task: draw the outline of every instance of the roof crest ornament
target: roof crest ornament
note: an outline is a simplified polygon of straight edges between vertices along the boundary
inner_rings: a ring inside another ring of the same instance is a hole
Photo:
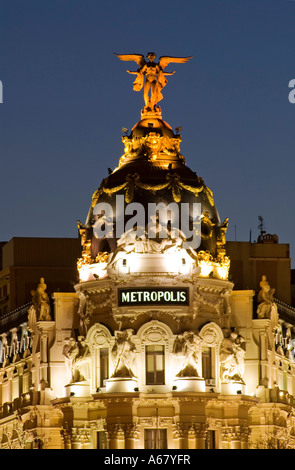
[[[154,114],[152,115],[161,115],[161,110],[157,103],[163,99],[162,93],[162,89],[166,86],[167,82],[166,76],[171,76],[176,72],[164,72],[164,70],[169,63],[185,63],[190,60],[193,56],[185,57],[178,57],[164,56],[160,57],[158,63],[154,62],[156,57],[155,52],[149,52],[147,55],[147,62],[143,54],[115,54],[121,61],[135,61],[140,67],[135,71],[127,70],[128,73],[136,75],[136,77],[133,83],[133,91],[141,91],[143,87],[143,94],[145,105],[144,109],[142,111],[142,115]]]

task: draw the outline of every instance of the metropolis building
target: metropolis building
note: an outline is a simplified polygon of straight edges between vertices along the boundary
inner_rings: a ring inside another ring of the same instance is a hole
[[[166,79],[165,66],[180,59],[162,57],[156,65],[153,54],[149,54],[147,63],[142,56],[136,56],[139,65],[134,84],[135,91],[144,87],[145,106],[141,112],[141,118],[123,138],[124,151],[115,170],[109,172],[93,195],[85,223],[79,223],[81,254],[77,261],[79,280],[71,292],[47,292],[46,279],[37,279],[31,302],[18,311],[11,312],[1,321],[0,346],[0,448],[89,449],[215,449],[295,448],[295,408],[294,309],[287,305],[279,309],[267,278],[263,276],[257,290],[237,290],[229,278],[230,261],[225,249],[225,238],[228,221],[220,219],[212,192],[198,174],[189,168],[180,150],[181,136],[164,120],[158,103]],[[136,60],[129,56],[118,56],[122,60]]]

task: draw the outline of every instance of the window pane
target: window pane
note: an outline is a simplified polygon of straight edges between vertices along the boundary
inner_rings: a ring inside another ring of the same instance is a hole
[[[156,379],[155,383],[158,384],[164,384],[165,382],[164,374],[164,370],[160,371],[157,371],[156,375]]]
[[[158,430],[159,439],[158,446],[159,449],[167,449],[167,430],[165,429],[160,429],[162,430]]]
[[[107,348],[101,348],[100,351],[100,385],[101,387],[105,385],[105,380],[109,378],[109,352]]]
[[[209,348],[203,348],[202,353],[202,374],[203,378],[208,379],[214,378],[214,369],[212,352],[212,348],[208,347]]]
[[[217,438],[216,431],[214,430],[209,430],[207,431],[206,444],[206,448],[209,449],[216,449],[217,447],[217,441],[216,436]]]
[[[147,371],[149,372],[153,372],[154,370],[154,357],[152,356],[147,356]]]
[[[107,442],[106,433],[103,431],[98,431],[97,434],[97,449],[107,449]]]
[[[156,369],[157,371],[161,371],[164,370],[164,356],[160,355],[162,356],[157,356],[155,357]]]
[[[167,430],[165,429],[145,429],[144,440],[145,438],[145,449],[167,449]]]
[[[147,345],[146,348],[146,385],[157,384],[164,384],[164,345]]]

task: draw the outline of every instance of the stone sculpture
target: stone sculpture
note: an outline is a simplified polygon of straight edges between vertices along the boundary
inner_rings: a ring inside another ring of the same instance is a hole
[[[31,292],[33,305],[32,305],[35,311],[37,321],[51,321],[50,307],[50,303],[49,298],[46,292],[47,286],[44,281],[44,278],[40,278],[40,281],[38,285],[36,290],[32,290]]]
[[[200,337],[192,331],[187,331],[177,337],[174,344],[173,351],[177,356],[182,356],[182,365],[180,370],[175,377],[200,377],[197,371],[198,357],[198,351],[199,345],[201,341]]]
[[[273,298],[274,296],[275,289],[271,288],[269,284],[265,275],[263,275],[260,284],[261,289],[258,294],[257,301],[258,301],[257,314],[258,318],[270,318],[271,316],[271,312],[273,308],[274,304]]]
[[[146,61],[143,54],[115,54],[121,61],[134,61],[139,65],[139,69],[135,71],[126,70],[128,73],[136,75],[136,78],[133,84],[134,91],[140,91],[143,87],[144,91],[144,95],[145,109],[147,110],[156,111],[156,104],[163,99],[161,91],[166,86],[167,82],[166,76],[172,75],[176,72],[164,72],[164,70],[169,63],[184,63],[191,59],[191,57],[180,58],[176,57],[164,56],[160,57],[158,63],[154,62],[156,57],[155,52],[148,52]]]
[[[112,352],[113,357],[115,365],[114,370],[113,377],[127,377],[131,378],[135,376],[132,369],[134,357],[136,350],[135,346],[131,339],[133,333],[133,329],[127,329],[123,331],[115,331],[115,343]]]
[[[228,383],[235,382],[244,383],[243,379],[244,369],[244,364],[246,345],[244,338],[240,335],[237,335],[236,333],[229,330],[225,330],[224,334],[224,338],[221,344],[220,351],[220,371],[221,381],[224,383]]]
[[[79,336],[77,341],[72,337],[65,346],[63,350],[63,355],[65,356],[65,360],[67,369],[71,371],[71,383],[87,381],[90,379],[90,361],[91,357],[89,348],[83,336]]]

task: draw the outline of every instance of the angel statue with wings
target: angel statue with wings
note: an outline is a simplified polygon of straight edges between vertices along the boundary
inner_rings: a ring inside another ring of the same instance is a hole
[[[127,70],[128,73],[136,75],[136,78],[133,84],[134,91],[140,91],[144,86],[144,95],[145,109],[148,110],[155,111],[157,103],[163,98],[161,91],[167,83],[166,76],[174,74],[176,72],[164,72],[165,67],[170,63],[185,63],[192,58],[190,57],[179,58],[177,57],[164,56],[160,57],[159,62],[154,63],[156,56],[154,52],[149,52],[147,55],[147,62],[142,54],[124,54],[126,55],[115,54],[121,61],[134,61],[141,67],[136,71]]]

